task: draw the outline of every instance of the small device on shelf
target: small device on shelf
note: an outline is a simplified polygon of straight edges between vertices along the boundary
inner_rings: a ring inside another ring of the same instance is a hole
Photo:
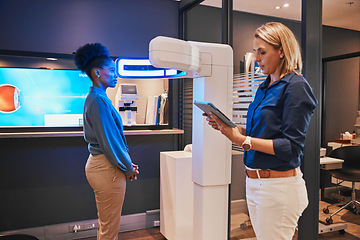
[[[118,110],[121,116],[123,124],[127,126],[134,125],[136,124],[136,113],[137,111],[136,102],[138,99],[138,89],[136,84],[120,84],[116,95],[115,98],[116,109]]]

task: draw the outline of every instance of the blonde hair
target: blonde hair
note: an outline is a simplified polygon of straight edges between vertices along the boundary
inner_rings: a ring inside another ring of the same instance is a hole
[[[301,75],[302,67],[302,63],[301,52],[299,44],[295,36],[291,30],[287,27],[281,23],[277,22],[269,22],[259,27],[255,32],[255,37],[261,39],[267,43],[271,45],[276,49],[282,48],[284,56],[284,58],[282,58],[280,70],[280,76],[283,76],[293,71]]]

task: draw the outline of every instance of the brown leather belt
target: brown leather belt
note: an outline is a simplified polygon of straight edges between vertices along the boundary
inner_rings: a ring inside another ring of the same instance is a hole
[[[292,170],[284,171],[266,170],[246,170],[246,175],[250,178],[274,178],[291,177],[296,176],[296,169],[290,169]]]

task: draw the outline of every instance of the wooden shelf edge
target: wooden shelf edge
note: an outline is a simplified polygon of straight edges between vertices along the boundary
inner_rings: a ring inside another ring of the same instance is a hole
[[[76,137],[83,136],[83,131],[70,131],[64,132],[58,131],[60,132],[30,132],[8,133],[0,133],[0,138],[31,138],[50,137]],[[150,130],[125,130],[124,133],[126,135],[162,135],[167,134],[171,135],[184,134],[184,130],[174,128],[172,129]]]

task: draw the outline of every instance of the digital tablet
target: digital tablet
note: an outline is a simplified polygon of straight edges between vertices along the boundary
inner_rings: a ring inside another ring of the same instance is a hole
[[[224,114],[210,102],[198,101],[194,101],[194,104],[207,114],[209,117],[211,112],[215,115],[227,125],[230,127],[236,127],[236,124],[234,123]]]

